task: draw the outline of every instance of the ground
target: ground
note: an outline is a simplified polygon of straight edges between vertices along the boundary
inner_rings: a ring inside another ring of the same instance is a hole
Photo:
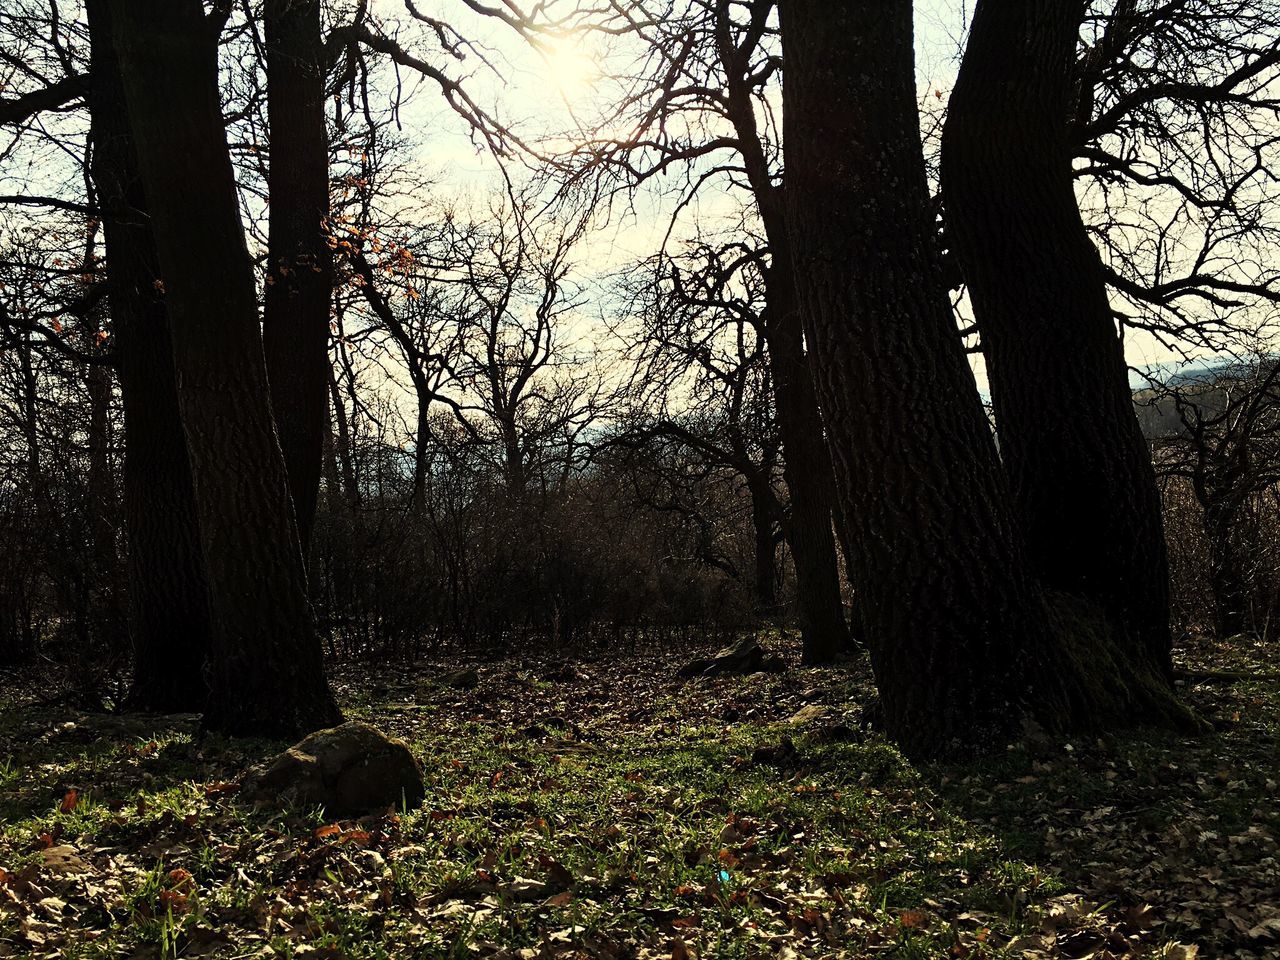
[[[801,668],[784,637],[765,639],[788,663],[785,672],[681,682],[675,672],[690,650],[592,660],[480,663],[474,690],[439,683],[458,663],[335,669],[335,684],[347,713],[406,739],[424,766],[428,800],[422,808],[353,822],[331,822],[319,811],[254,808],[236,798],[236,774],[282,744],[194,738],[195,718],[89,715],[11,691],[0,717],[0,957],[502,957],[701,958],[808,957],[1275,957],[1280,954],[1279,773],[1280,683],[1261,649],[1243,645],[1181,651],[1185,695],[1214,724],[1214,732],[1192,739],[1142,731],[1062,742],[1034,739],[984,763],[913,768],[860,720],[871,690],[865,664],[827,670]]]

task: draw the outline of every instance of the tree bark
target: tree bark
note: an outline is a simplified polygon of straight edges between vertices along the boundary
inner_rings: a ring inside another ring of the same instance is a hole
[[[942,175],[947,227],[967,283],[982,339],[1003,458],[1032,571],[1045,585],[1100,605],[1128,637],[1167,672],[1171,670],[1168,576],[1159,494],[1151,459],[1134,412],[1125,359],[1111,311],[1102,263],[1083,225],[1073,187],[1070,121],[1076,96],[1075,57],[1086,0],[978,0],[959,79],[950,100],[942,147]]]
[[[798,310],[795,278],[787,231],[784,188],[774,181],[761,142],[748,76],[751,67],[735,47],[728,32],[729,2],[719,0],[717,15],[717,49],[727,80],[726,112],[734,128],[743,162],[769,245],[771,263],[766,275],[766,308],[762,317],[784,457],[783,477],[791,506],[784,528],[796,574],[797,603],[805,663],[829,663],[852,644],[844,616],[833,527],[834,494],[831,461],[818,400],[805,354],[804,331]]]
[[[888,732],[915,759],[991,749],[1017,735],[1026,716],[1058,730],[1141,717],[1184,723],[1188,717],[1158,682],[1129,670],[1103,631],[1076,607],[1048,607],[1036,583],[1028,576],[994,443],[956,330],[940,268],[915,104],[911,2],[831,5],[820,0],[784,0],[782,14],[788,222],[811,361],[828,428],[851,570]]]
[[[207,689],[201,671],[209,644],[210,616],[189,462],[179,412],[168,316],[157,286],[160,274],[154,236],[143,218],[108,215],[104,223],[109,291],[108,299],[124,414],[124,507],[127,550],[126,563],[134,673],[128,700],[129,709],[160,712],[202,711]],[[124,96],[112,37],[109,0],[86,0],[92,62],[90,94],[93,181],[100,205],[108,211],[147,211],[129,131]]]
[[[889,733],[914,757],[950,752],[952,745],[979,747],[1007,738],[1029,706],[1023,675],[1040,675],[1049,629],[1034,590],[1022,570],[994,447],[946,300],[930,225],[929,204],[914,99],[911,6],[909,0],[832,8],[818,0],[788,0],[781,6],[785,63],[784,106],[789,224],[801,302],[819,393],[827,419],[837,483],[853,556],[849,559]]]
[[[200,531],[210,591],[213,626],[208,669],[210,695],[205,727],[230,734],[293,736],[337,722],[341,717],[324,677],[321,650],[307,598],[305,576],[284,464],[271,414],[251,264],[246,247],[219,103],[216,33],[204,19],[200,0],[130,0],[112,5],[114,36],[120,59],[132,131],[156,237],[172,333],[179,403],[191,464]]]
[[[818,402],[805,353],[784,222],[771,234],[770,249],[775,262],[769,271],[765,331],[783,452],[783,478],[788,490],[790,508],[784,526],[796,574],[797,600],[804,662],[814,664],[829,663],[852,645],[844,616],[833,527],[833,498],[832,468]]]
[[[274,415],[286,465],[303,554],[307,555],[316,507],[324,440],[328,426],[328,341],[332,284],[332,256],[326,232],[329,207],[328,144],[325,118],[324,67],[319,0],[268,0],[264,8],[268,113],[270,127],[268,272],[263,314],[263,340]]]
[[[776,501],[762,476],[757,483],[747,483],[751,500],[751,514],[754,548],[754,578],[753,587],[756,604],[761,613],[768,614],[775,612],[778,604],[777,587],[777,539],[775,535],[775,517]]]

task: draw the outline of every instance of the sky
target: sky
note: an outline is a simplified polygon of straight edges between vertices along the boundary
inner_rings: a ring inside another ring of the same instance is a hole
[[[458,0],[418,0],[418,8],[429,14],[438,14],[457,24],[467,36],[483,43],[502,75],[501,80],[478,64],[468,64],[471,87],[485,103],[493,103],[502,117],[515,120],[526,130],[570,127],[576,114],[589,120],[594,108],[608,96],[600,45],[587,38],[565,38],[541,56],[504,27],[482,19],[460,17]],[[434,90],[423,89],[403,115],[407,130],[413,128],[420,163],[435,173],[440,191],[462,194],[483,193],[498,182],[494,159],[469,139],[462,123],[447,110]],[[602,277],[622,269],[654,251],[661,242],[673,203],[672,197],[650,192],[639,195],[629,214],[612,217],[593,231],[578,262],[584,285],[589,289]],[[968,0],[920,0],[916,4],[917,79],[922,103],[932,104],[935,90],[946,96],[954,82],[972,1]],[[1147,334],[1132,331],[1125,340],[1129,363],[1139,367],[1175,361],[1177,355]],[[391,23],[406,21],[402,0],[376,0],[373,9]],[[699,203],[701,215],[714,214],[717,202],[725,209],[734,202],[723,193],[710,192]],[[980,390],[986,392],[985,373],[980,353],[970,355]]]

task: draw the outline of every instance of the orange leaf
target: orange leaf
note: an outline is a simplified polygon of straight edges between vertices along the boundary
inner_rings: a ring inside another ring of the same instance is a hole
[[[335,835],[341,833],[341,827],[335,823],[316,828],[313,833],[314,838],[319,839]]]
[[[927,926],[929,921],[929,915],[925,910],[905,910],[901,913],[899,918],[900,922],[904,927],[915,928],[923,928]]]
[[[175,912],[181,911],[187,907],[188,897],[184,894],[174,890],[164,890],[159,893],[158,899],[162,907],[166,907]]]

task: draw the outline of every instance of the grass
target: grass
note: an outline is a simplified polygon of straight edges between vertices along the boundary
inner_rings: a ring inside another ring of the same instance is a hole
[[[479,689],[462,692],[431,682],[444,668],[379,673],[340,669],[336,683],[348,714],[403,737],[423,763],[428,799],[420,809],[331,827],[321,810],[250,808],[227,786],[247,763],[270,755],[280,744],[195,738],[193,718],[105,717],[13,702],[0,716],[0,956],[117,957],[775,957],[1193,956],[1185,941],[1268,954],[1266,903],[1276,904],[1275,864],[1249,872],[1246,861],[1280,833],[1261,760],[1276,731],[1275,689],[1251,684],[1194,687],[1192,699],[1225,719],[1222,732],[1194,741],[1136,733],[1089,744],[1044,744],[973,765],[916,769],[856,721],[869,684],[862,667],[679,682],[672,657],[582,665],[571,679],[548,681],[561,667],[483,664]],[[1166,856],[1155,840],[1189,823],[1221,837],[1181,864],[1179,875],[1198,876],[1225,850],[1240,873],[1222,875],[1253,898],[1232,906],[1248,928],[1229,939],[1213,925],[1210,900],[1200,917],[1172,878],[1162,899],[1150,866]],[[788,720],[805,703],[825,709],[804,725]],[[1102,882],[1127,876],[1134,882],[1128,896]]]

